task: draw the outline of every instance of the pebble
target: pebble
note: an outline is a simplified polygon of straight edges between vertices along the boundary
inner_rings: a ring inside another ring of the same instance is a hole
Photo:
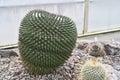
[[[120,65],[116,65],[118,64],[112,66],[118,71],[120,71]]]
[[[116,76],[115,71],[116,71],[111,65],[105,64],[105,67],[107,71],[107,79],[110,80],[118,80],[117,75]]]

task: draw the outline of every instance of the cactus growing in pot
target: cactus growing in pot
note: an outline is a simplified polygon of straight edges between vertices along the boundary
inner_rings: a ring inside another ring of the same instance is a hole
[[[49,73],[55,69],[59,66],[63,64],[69,57],[71,55],[72,51],[75,46],[77,36],[77,32],[75,24],[70,18],[64,16],[58,15],[41,10],[32,10],[24,17],[21,23],[19,31],[19,49],[21,58],[24,64],[28,69],[29,70],[35,73],[42,74],[44,74]]]

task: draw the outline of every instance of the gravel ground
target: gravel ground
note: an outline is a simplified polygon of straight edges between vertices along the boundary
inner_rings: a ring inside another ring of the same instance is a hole
[[[90,41],[77,41],[75,49],[74,49],[72,54],[68,60],[63,65],[56,69],[53,73],[44,75],[39,75],[30,73],[23,65],[22,62],[19,57],[3,58],[0,59],[0,80],[80,80],[80,71],[82,66],[85,62],[88,58],[89,60],[89,56],[85,54],[85,50],[84,48],[82,49],[78,48],[78,46],[83,46],[81,47],[87,46]],[[102,42],[105,46],[107,48],[107,52],[109,53],[103,60],[102,58],[102,62],[104,63],[106,64],[104,64],[108,72],[108,80],[120,80],[120,75],[119,77],[120,73],[120,44],[119,42],[111,41],[105,41],[107,42]],[[86,44],[83,44],[84,43]],[[18,54],[18,51],[17,52]]]

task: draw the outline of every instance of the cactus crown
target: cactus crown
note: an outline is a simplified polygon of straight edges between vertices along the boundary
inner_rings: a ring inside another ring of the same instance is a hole
[[[20,29],[19,32],[19,50],[21,54],[20,55],[22,59],[25,66],[31,71],[35,73],[42,74],[48,73],[55,69],[57,67],[61,65],[68,59],[71,54],[76,42],[77,34],[75,23],[69,18],[64,16],[53,14],[46,11],[40,10],[32,10],[24,17],[21,23]]]
[[[100,50],[100,48],[96,45],[94,45],[91,50],[94,52],[96,52]]]
[[[83,66],[81,70],[81,76],[82,80],[106,80],[106,71],[102,63],[95,61],[87,61]]]

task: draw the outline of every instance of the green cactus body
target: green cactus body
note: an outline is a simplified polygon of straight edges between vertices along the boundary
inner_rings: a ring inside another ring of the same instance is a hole
[[[106,71],[102,63],[101,63],[94,61],[89,61],[87,62],[86,62],[83,66],[81,70],[81,79],[84,80],[106,80]]]
[[[19,33],[19,49],[21,58],[24,64],[28,69],[29,70],[35,73],[42,74],[50,73],[52,71],[57,67],[61,65],[68,59],[71,54],[73,49],[75,46],[77,35],[76,27],[74,22],[69,18],[64,16],[54,14],[41,10],[32,10],[24,17],[21,23]]]

